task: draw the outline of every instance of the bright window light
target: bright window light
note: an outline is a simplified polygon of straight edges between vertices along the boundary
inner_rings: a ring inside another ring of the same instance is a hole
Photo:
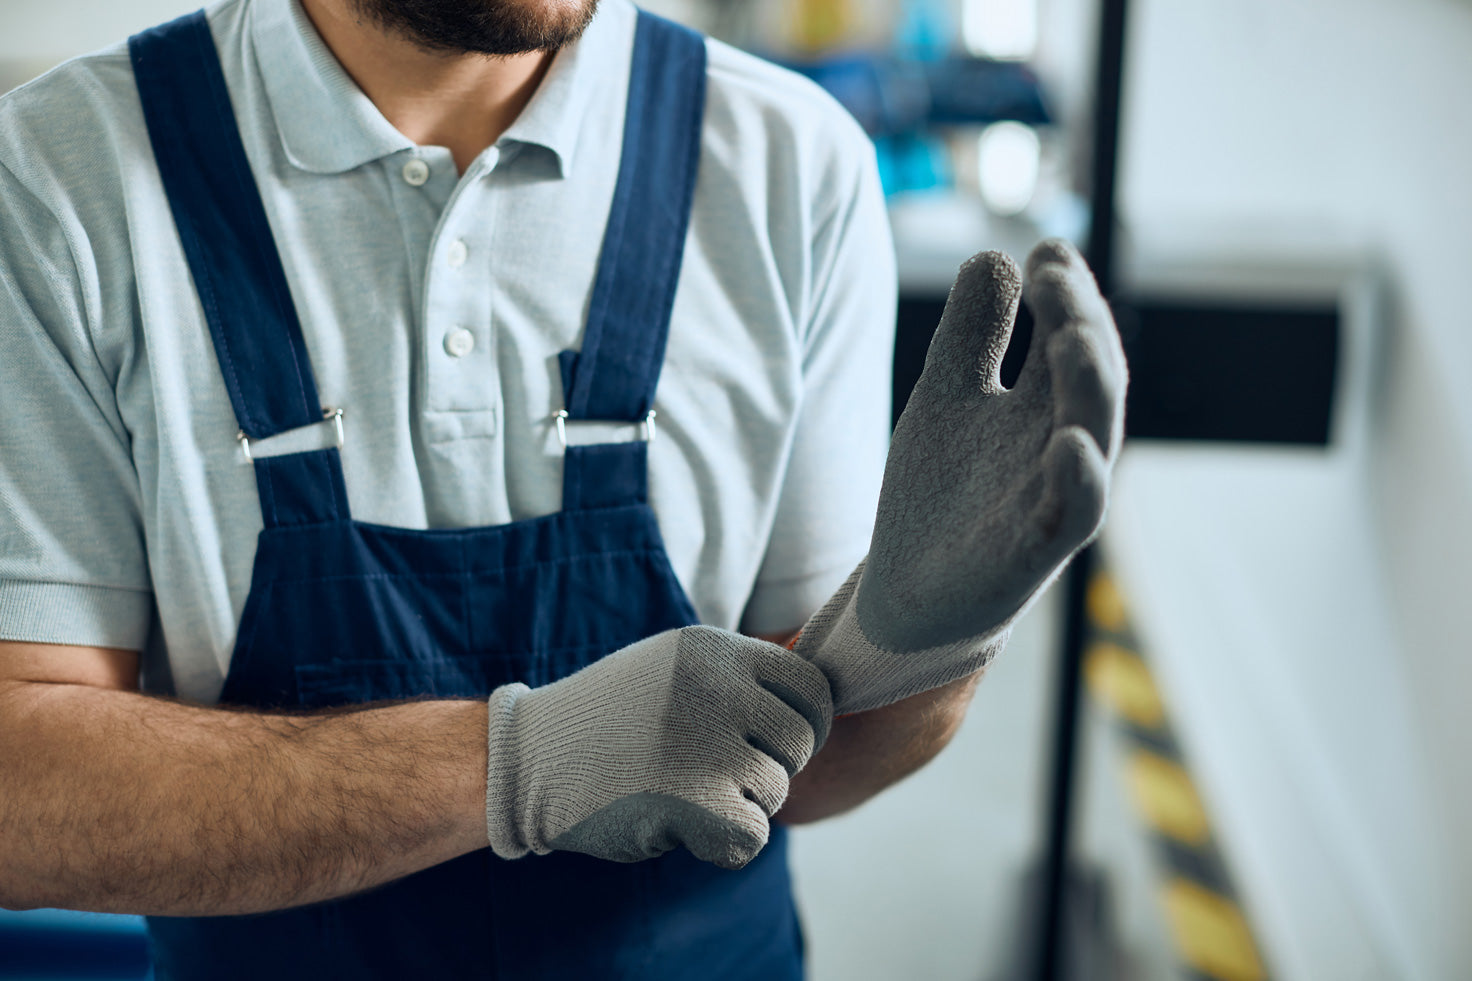
[[[997,215],[1015,215],[1024,210],[1030,202],[1037,187],[1040,167],[1040,140],[1035,130],[1018,122],[999,122],[986,127],[978,137],[977,152],[977,180],[979,191],[986,206]]]
[[[1000,59],[1023,60],[1031,57],[1036,50],[1038,30],[1037,0],[962,0],[962,33],[964,46],[970,54]]]

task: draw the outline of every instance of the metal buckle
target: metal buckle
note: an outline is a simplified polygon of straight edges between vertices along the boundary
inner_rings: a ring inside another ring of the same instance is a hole
[[[329,420],[333,423],[336,437],[336,448],[342,450],[345,440],[344,428],[342,420],[344,410],[339,408],[325,407],[323,411],[324,422]],[[255,459],[251,450],[251,441],[242,429],[237,434],[237,439],[240,444],[246,460],[253,463]]]
[[[566,409],[561,409],[554,412],[553,417],[559,442],[565,451],[568,447],[566,425],[570,415]],[[651,408],[642,422],[644,429],[644,440],[649,443],[654,442],[656,435],[656,411]]]

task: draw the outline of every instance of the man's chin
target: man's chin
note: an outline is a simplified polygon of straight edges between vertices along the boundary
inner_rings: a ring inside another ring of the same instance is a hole
[[[403,37],[427,51],[450,54],[472,53],[501,56],[559,49],[577,40],[592,20],[598,0],[350,0],[356,12],[386,32]]]

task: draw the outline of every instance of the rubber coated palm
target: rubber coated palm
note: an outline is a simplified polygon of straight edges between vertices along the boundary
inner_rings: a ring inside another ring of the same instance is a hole
[[[1072,246],[1054,241],[1038,246],[1028,261],[1026,297],[1036,324],[1021,374],[1012,390],[1003,388],[1000,374],[1023,290],[1016,264],[999,252],[981,253],[962,267],[927,356],[925,367],[894,433],[871,549],[858,596],[859,622],[872,641],[892,651],[920,650],[987,633],[1012,618],[1061,565],[1097,532],[1104,514],[1110,470],[1121,441],[1126,370],[1118,333],[1088,269]]]

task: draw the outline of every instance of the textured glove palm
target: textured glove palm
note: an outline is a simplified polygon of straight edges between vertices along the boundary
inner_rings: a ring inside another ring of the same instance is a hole
[[[838,713],[874,709],[982,669],[1004,645],[1015,618],[1102,525],[1110,472],[1121,443],[1127,370],[1111,315],[1080,255],[1068,244],[1052,240],[1036,247],[1028,262],[1026,297],[1036,323],[1023,369],[1013,389],[1002,388],[1000,371],[1024,288],[1015,263],[999,252],[979,253],[962,267],[928,352],[925,366],[892,437],[869,556],[804,628],[794,650],[827,674]]]
[[[821,671],[777,646],[715,628],[696,626],[659,634],[616,652],[562,680],[534,690],[518,683],[497,689],[489,698],[489,759],[486,809],[488,841],[503,859],[564,849],[624,863],[655,857],[683,844],[698,858],[732,869],[748,863],[768,841],[770,819],[786,798],[789,777],[803,766],[826,737],[833,714],[828,685]]]

